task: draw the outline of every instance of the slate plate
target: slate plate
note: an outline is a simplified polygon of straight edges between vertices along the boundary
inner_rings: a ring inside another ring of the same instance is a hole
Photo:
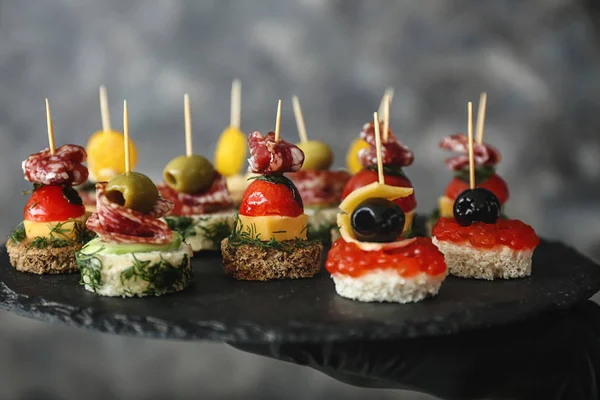
[[[488,282],[449,277],[443,285],[438,296],[420,303],[408,305],[361,303],[344,299],[336,295],[332,280],[324,270],[314,279],[262,283],[233,281],[222,273],[220,255],[197,256],[193,260],[195,279],[193,286],[180,293],[156,298],[134,299],[107,298],[94,295],[78,285],[79,275],[39,276],[16,272],[10,265],[5,247],[0,249],[0,307],[27,317],[105,332],[146,337],[195,340],[208,339],[240,343],[291,342],[317,342],[347,340],[370,340],[393,339],[447,334],[469,329],[493,326],[530,318],[550,309],[566,308],[590,297],[600,289],[600,266],[565,245],[554,242],[543,241],[534,254],[533,276],[524,279]]]

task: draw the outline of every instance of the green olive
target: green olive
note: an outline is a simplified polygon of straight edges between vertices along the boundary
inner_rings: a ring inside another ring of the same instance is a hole
[[[204,157],[197,155],[187,156],[183,155],[175,158],[168,163],[163,172],[163,176],[166,183],[177,192],[191,194],[197,193],[210,187],[215,179],[216,172],[212,164]]]
[[[309,141],[300,143],[296,145],[305,153],[305,158],[302,170],[327,170],[332,165],[334,156],[331,149],[325,142],[310,140]]]
[[[133,172],[121,174],[109,181],[105,188],[106,196],[110,201],[131,209],[144,213],[150,212],[153,208],[158,199],[159,195],[158,189],[151,179],[141,173]]]

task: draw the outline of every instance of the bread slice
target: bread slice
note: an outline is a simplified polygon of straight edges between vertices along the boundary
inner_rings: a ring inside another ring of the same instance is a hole
[[[335,284],[336,291],[340,296],[354,300],[365,302],[390,302],[403,303],[417,302],[431,296],[435,296],[438,292],[440,287],[446,276],[446,273],[432,276],[422,272],[412,277],[403,277],[394,270],[389,269],[379,269],[373,270],[356,277],[339,273],[331,274]]]
[[[221,248],[223,259],[223,264],[226,274],[238,280],[245,280],[262,281],[278,279],[293,279],[314,277],[320,270],[323,245],[316,241],[303,242],[301,246],[294,246],[295,241],[283,242],[290,244],[290,250],[283,250],[267,247],[252,243],[236,245],[229,245],[229,238],[225,238],[221,244]]]
[[[492,280],[499,278],[503,279],[518,278],[531,275],[533,249],[523,250],[516,250],[504,245],[497,245],[492,249],[477,248],[473,246],[468,242],[456,243],[449,241],[439,241],[433,236],[432,241],[444,255],[448,269],[451,274],[459,277]]]
[[[192,277],[190,261],[193,254],[189,245],[182,241],[178,249],[170,251],[156,251],[119,254],[110,253],[103,249],[89,252],[85,248],[77,254],[77,260],[81,273],[81,282],[87,290],[103,296],[119,297],[129,297],[158,296],[168,293],[180,291],[187,287]]]
[[[80,250],[83,245],[79,243],[68,246],[56,248],[49,247],[41,249],[30,246],[30,241],[26,239],[17,243],[10,238],[6,245],[11,265],[18,271],[39,274],[57,274],[77,272],[78,269],[76,261],[75,252]]]

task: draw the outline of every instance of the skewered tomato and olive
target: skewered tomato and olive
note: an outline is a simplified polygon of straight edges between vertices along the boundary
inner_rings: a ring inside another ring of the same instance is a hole
[[[144,213],[150,212],[153,208],[159,197],[158,189],[151,179],[141,173],[135,172],[130,172],[119,175],[106,184],[106,196],[110,201],[125,207]]]
[[[206,158],[198,155],[187,156],[183,155],[175,158],[168,163],[163,172],[163,176],[166,183],[170,187],[180,193],[194,194],[209,188],[212,185],[217,173],[211,163]]]
[[[372,198],[360,203],[352,213],[351,217],[352,227],[356,237],[359,241],[372,242],[395,242],[402,234],[405,223],[405,214],[400,206],[392,201],[381,198]]]

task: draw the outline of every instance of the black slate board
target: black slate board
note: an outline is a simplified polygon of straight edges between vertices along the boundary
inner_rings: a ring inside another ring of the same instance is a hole
[[[0,307],[27,317],[105,332],[146,337],[177,339],[207,339],[241,343],[290,342],[323,342],[327,341],[396,339],[447,334],[475,328],[489,327],[534,317],[547,310],[566,308],[590,297],[600,289],[600,266],[565,245],[543,240],[534,255],[533,276],[524,279],[488,282],[447,277],[437,297],[416,304],[404,305],[354,302],[337,296],[332,281],[325,270],[313,279],[280,281],[263,283],[234,281],[223,275],[219,253],[196,256],[193,260],[195,280],[192,286],[183,292],[156,298],[130,299],[99,297],[78,286],[79,275],[40,276],[16,272],[10,265],[5,247],[0,249]]]

